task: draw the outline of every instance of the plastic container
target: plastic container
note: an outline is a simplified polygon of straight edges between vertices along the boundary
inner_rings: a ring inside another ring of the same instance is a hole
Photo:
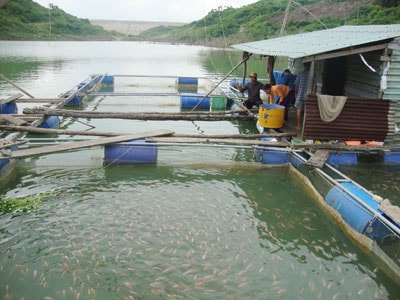
[[[289,151],[272,150],[256,149],[255,152],[255,160],[258,162],[269,165],[283,165],[288,163],[289,159]]]
[[[178,80],[178,85],[188,85],[195,86],[193,85],[197,86],[198,84],[198,78],[192,77],[179,77]]]
[[[155,143],[148,143],[141,139],[136,140],[132,140],[127,142],[107,145],[104,148],[105,155],[104,160],[104,164],[108,165],[113,164],[123,165],[132,164],[155,164],[157,161],[158,151],[157,147]]]
[[[102,81],[102,84],[109,85],[113,85],[114,83],[114,76],[110,76],[108,75],[104,77]]]
[[[283,127],[284,123],[285,106],[274,104],[263,104],[259,106],[259,125],[265,128],[279,128]]]
[[[0,107],[0,113],[3,114],[17,114],[18,110],[17,105],[15,102],[8,102],[10,103],[1,104]]]
[[[202,109],[209,109],[210,107],[210,97],[208,97],[204,98],[204,96],[194,95],[181,95],[180,99],[182,108],[193,108],[197,105],[198,105],[197,108]]]
[[[212,110],[224,110],[226,109],[227,101],[226,97],[224,96],[212,96],[211,99],[211,106]]]
[[[349,153],[344,152],[342,153],[330,153],[326,162],[329,164],[336,165],[349,165],[358,164],[358,158],[356,153],[352,152],[347,152]]]
[[[45,120],[45,121],[40,124],[39,128],[58,128],[60,123],[60,120],[58,116],[51,116],[46,119]]]

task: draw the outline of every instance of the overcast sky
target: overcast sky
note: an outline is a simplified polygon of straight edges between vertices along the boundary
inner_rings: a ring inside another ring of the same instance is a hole
[[[43,6],[48,7],[50,3],[70,14],[80,18],[93,19],[125,20],[142,21],[157,21],[180,22],[189,22],[201,19],[211,10],[220,7],[224,8],[228,6],[239,7],[259,1],[257,0],[110,0],[33,0]]]

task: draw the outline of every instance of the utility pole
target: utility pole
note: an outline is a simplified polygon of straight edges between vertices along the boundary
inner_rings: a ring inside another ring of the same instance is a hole
[[[281,30],[280,31],[280,35],[278,36],[283,36],[284,34],[284,32],[288,18],[289,13],[292,0],[289,0],[288,3],[287,7],[286,8],[284,18],[282,24]]]

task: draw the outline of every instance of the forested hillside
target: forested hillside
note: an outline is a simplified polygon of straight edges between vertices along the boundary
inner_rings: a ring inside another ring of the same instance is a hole
[[[5,40],[110,40],[115,39],[115,34],[104,30],[102,27],[91,25],[88,19],[81,19],[68,14],[56,6],[52,5],[46,8],[30,0],[12,0],[0,8],[0,39]]]
[[[143,32],[138,35],[129,35],[107,31],[99,26],[93,26],[88,20],[75,17],[65,12],[56,6],[43,7],[30,0],[13,0],[0,8],[0,39],[8,40],[137,40],[157,41],[192,44],[205,44],[211,46],[226,46],[231,44],[275,37],[281,34],[289,34],[335,27],[343,25],[388,24],[400,24],[400,0],[360,0],[354,1],[332,0],[291,0],[287,22],[283,22],[289,1],[275,0],[261,0],[255,3],[240,8],[222,7],[212,10],[203,18],[182,26],[158,26]],[[281,24],[285,24],[283,32]]]
[[[182,43],[205,44],[216,46],[224,46],[230,44],[276,37],[280,34],[285,14],[289,1],[273,0],[261,0],[253,4],[236,9],[229,7],[211,11],[205,18],[180,27],[170,28],[161,26],[141,33],[139,39],[166,41],[171,40]],[[282,34],[290,34],[336,27],[344,25],[389,24],[400,24],[400,0],[366,0],[354,1],[332,0],[300,0],[292,2],[289,7],[290,11]]]

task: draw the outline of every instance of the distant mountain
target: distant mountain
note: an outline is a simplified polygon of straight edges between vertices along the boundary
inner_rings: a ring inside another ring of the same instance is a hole
[[[91,18],[90,22],[92,25],[96,25],[100,26],[106,30],[111,31],[115,31],[121,33],[125,35],[138,35],[145,31],[159,26],[176,27],[185,25],[187,23],[179,22],[164,22],[142,21],[130,21],[108,20],[92,20]]]

